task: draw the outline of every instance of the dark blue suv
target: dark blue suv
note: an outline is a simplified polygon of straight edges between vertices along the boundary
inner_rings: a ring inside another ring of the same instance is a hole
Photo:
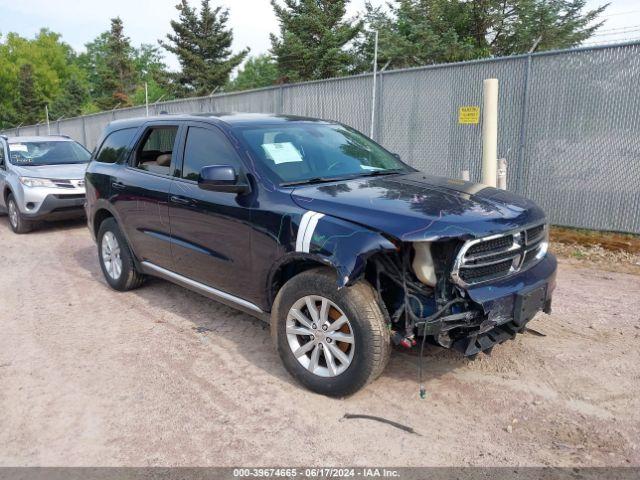
[[[86,173],[88,225],[97,240],[99,261],[108,284],[118,291],[140,287],[146,274],[161,277],[270,322],[274,343],[288,371],[308,389],[339,397],[353,393],[383,373],[393,343],[409,348],[425,340],[472,356],[517,335],[538,311],[550,312],[557,260],[548,251],[548,228],[543,211],[531,201],[508,192],[473,183],[426,175],[406,165],[396,156],[353,129],[337,123],[299,117],[253,114],[206,114],[133,119],[113,122],[106,129]]]

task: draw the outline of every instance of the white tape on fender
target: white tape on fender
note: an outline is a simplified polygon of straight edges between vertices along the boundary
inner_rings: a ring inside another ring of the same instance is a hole
[[[314,232],[318,222],[324,215],[324,214],[312,211],[307,211],[302,217],[297,234],[296,245],[296,251],[298,252],[309,253],[310,245]]]

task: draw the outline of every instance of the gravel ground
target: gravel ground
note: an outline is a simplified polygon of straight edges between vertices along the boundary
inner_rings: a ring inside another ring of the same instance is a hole
[[[640,466],[640,276],[613,272],[561,262],[553,315],[534,318],[529,327],[546,336],[527,333],[494,349],[493,354],[469,361],[454,353],[433,347],[426,354],[427,399],[418,399],[416,356],[396,351],[382,378],[359,393],[344,400],[328,399],[301,389],[285,372],[273,348],[266,324],[164,281],[152,280],[136,292],[116,293],[108,288],[98,266],[95,246],[82,223],[46,226],[26,236],[13,235],[4,216],[0,221],[0,465],[93,466],[189,466],[274,465],[369,466],[483,465]],[[377,421],[344,418],[345,413],[376,415],[414,428],[416,435]]]

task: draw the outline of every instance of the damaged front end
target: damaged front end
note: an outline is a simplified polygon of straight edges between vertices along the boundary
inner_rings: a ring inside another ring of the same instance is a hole
[[[365,276],[378,290],[381,303],[386,309],[394,343],[409,348],[417,343],[416,338],[423,337],[446,348],[453,348],[468,356],[473,356],[513,337],[522,330],[538,311],[550,312],[552,291],[555,287],[556,258],[547,253],[548,233],[546,225],[540,224],[502,234],[471,240],[449,239],[426,242],[398,242],[395,251],[380,252],[369,259]]]

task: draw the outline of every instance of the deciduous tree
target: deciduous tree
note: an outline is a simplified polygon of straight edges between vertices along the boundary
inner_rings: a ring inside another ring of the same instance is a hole
[[[229,83],[227,90],[231,91],[238,90],[244,90],[272,86],[277,82],[278,76],[277,65],[271,56],[263,54],[248,59],[238,72],[237,76]]]

